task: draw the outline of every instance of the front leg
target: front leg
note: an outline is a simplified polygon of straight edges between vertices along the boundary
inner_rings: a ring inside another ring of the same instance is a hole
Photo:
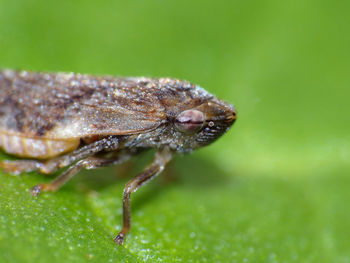
[[[119,245],[123,244],[125,236],[129,231],[131,226],[131,216],[130,199],[131,193],[135,192],[141,186],[148,182],[161,172],[163,171],[166,164],[171,160],[172,154],[171,150],[168,148],[164,148],[158,150],[152,163],[141,173],[129,181],[126,185],[124,189],[123,198],[123,225],[122,229],[118,235],[113,240]]]

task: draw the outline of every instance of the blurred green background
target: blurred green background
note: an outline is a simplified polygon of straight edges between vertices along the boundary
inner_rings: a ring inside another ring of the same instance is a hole
[[[37,199],[31,197],[28,190],[32,185],[51,179],[37,174],[15,177],[0,173],[0,262],[323,262],[350,262],[349,160],[350,154],[350,113],[349,109],[350,57],[350,1],[305,0],[281,1],[184,1],[137,0],[131,1],[60,1],[34,0],[0,1],[0,67],[44,71],[70,71],[94,74],[107,74],[125,76],[168,76],[189,80],[237,106],[239,118],[231,130],[216,143],[189,156],[177,157],[170,172],[176,176],[175,182],[165,183],[161,176],[133,196],[133,227],[124,247],[116,247],[111,238],[121,229],[121,199],[123,186],[130,177],[140,171],[151,157],[147,155],[135,160],[137,165],[127,172],[127,177],[116,176],[125,172],[111,168],[81,173],[55,194],[44,194]]]

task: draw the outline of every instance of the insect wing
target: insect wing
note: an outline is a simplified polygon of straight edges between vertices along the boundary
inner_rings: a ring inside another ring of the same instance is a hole
[[[157,100],[147,89],[152,79],[143,80],[106,77],[92,77],[88,75],[34,73],[11,71],[1,71],[0,76],[0,133],[4,133],[36,138],[60,139],[75,138],[95,135],[126,134],[144,132],[158,127],[165,118],[164,110]]]

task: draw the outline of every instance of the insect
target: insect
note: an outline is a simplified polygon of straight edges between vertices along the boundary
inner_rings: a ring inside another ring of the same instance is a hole
[[[132,193],[159,174],[175,153],[186,153],[211,143],[228,130],[236,119],[236,111],[234,107],[212,95],[200,87],[185,81],[167,78],[119,78],[107,76],[102,77],[69,73],[40,73],[23,71],[3,70],[0,74],[0,146],[5,152],[23,158],[18,160],[0,162],[0,167],[7,172],[17,174],[24,172],[35,171],[45,174],[50,174],[61,168],[66,167],[65,171],[50,183],[36,185],[31,190],[31,194],[36,196],[43,191],[56,191],[83,168],[90,169],[121,163],[147,149],[156,149],[154,159],[142,172],[127,183],[123,193],[123,222],[122,231],[113,239],[118,245],[122,244],[131,226],[130,198]]]

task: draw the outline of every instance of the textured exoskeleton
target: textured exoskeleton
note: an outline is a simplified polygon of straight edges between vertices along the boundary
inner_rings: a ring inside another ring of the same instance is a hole
[[[45,174],[49,174],[63,167],[69,167],[50,184],[40,184],[32,188],[31,193],[36,196],[42,191],[55,191],[82,168],[90,169],[103,166],[120,163],[143,150],[153,148],[157,149],[153,162],[141,173],[127,183],[123,196],[123,229],[114,239],[118,244],[122,244],[125,236],[130,228],[130,194],[162,171],[175,152],[186,153],[211,143],[229,129],[237,117],[234,107],[218,99],[203,89],[186,81],[167,78],[120,78],[105,76],[101,77],[69,73],[39,73],[23,71],[3,70],[0,74],[0,147],[8,153],[25,159],[13,161],[0,161],[0,167],[8,172],[18,173],[36,170]]]

